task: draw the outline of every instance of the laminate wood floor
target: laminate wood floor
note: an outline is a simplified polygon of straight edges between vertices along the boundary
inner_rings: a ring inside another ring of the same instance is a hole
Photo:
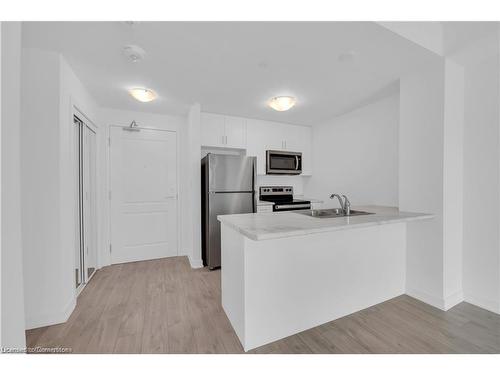
[[[27,331],[27,342],[29,347],[70,347],[74,353],[243,353],[241,345],[221,306],[220,299],[220,271],[192,270],[186,257],[175,257],[157,260],[114,265],[99,270],[79,297],[76,309],[66,323]],[[250,353],[500,353],[500,316],[467,303],[462,303],[445,312],[407,296],[401,296],[391,300],[256,349]]]

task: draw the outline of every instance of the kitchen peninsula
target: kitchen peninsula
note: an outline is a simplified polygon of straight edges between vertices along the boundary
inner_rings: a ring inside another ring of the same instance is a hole
[[[375,206],[357,207],[372,214],[348,217],[323,218],[313,217],[296,212],[240,214],[219,216],[222,238],[222,268],[221,273],[222,305],[243,346],[246,351],[355,312],[405,293],[406,267],[406,227],[408,222],[433,218],[434,215],[402,212],[395,208]]]

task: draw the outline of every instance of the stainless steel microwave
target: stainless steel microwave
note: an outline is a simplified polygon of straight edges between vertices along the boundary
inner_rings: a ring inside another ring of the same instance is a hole
[[[276,174],[297,175],[302,173],[302,153],[298,152],[283,151],[271,150],[266,150],[266,174]]]

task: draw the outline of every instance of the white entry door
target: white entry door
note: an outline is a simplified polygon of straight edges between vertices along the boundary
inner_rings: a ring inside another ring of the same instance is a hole
[[[125,130],[120,127],[111,127],[110,149],[111,169],[111,263],[120,263],[173,256],[177,255],[177,166],[176,132],[142,129],[135,131]]]

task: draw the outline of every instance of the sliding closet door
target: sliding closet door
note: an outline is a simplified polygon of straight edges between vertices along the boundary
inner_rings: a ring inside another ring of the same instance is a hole
[[[74,157],[75,175],[75,212],[77,213],[75,235],[75,287],[78,291],[88,282],[94,273],[97,267],[97,225],[96,172],[97,168],[96,159],[97,144],[95,131],[87,124],[75,115],[74,120],[74,139],[75,153]]]
[[[97,217],[96,212],[97,208],[96,201],[96,134],[89,126],[83,126],[84,145],[83,149],[84,159],[83,168],[84,176],[83,183],[84,197],[83,195],[84,241],[84,261],[85,273],[84,271],[85,281],[88,281],[95,271],[97,266]]]
[[[83,209],[82,204],[82,181],[83,183],[82,168],[83,162],[81,152],[83,147],[81,133],[83,126],[83,122],[75,116],[74,119],[72,135],[74,148],[73,159],[74,181],[74,196],[75,228],[75,255],[74,253],[75,263],[74,271],[75,279],[75,287],[78,291],[83,285],[84,280],[83,267],[83,247],[84,245],[82,236],[84,232],[82,227],[83,223],[82,216]]]

